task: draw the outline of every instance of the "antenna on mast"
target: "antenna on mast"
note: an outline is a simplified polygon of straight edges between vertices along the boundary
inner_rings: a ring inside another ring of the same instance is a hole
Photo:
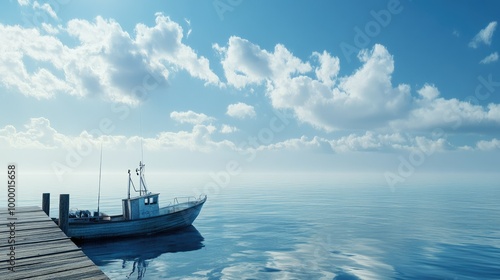
[[[142,109],[139,105],[140,122],[140,134],[141,150],[141,162],[144,162],[143,155],[144,155],[143,150],[143,139],[142,122]]]

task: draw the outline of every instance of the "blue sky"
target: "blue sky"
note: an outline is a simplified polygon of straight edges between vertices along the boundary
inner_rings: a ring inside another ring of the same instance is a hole
[[[245,171],[276,172],[368,172],[378,174],[392,184],[402,182],[412,174],[422,172],[498,172],[500,145],[500,83],[498,19],[499,4],[495,1],[314,1],[251,1],[245,0],[185,1],[53,1],[13,0],[4,3],[0,13],[0,99],[0,143],[3,162],[16,162],[31,172],[46,172],[62,180],[71,174],[95,170],[102,144],[108,170],[121,170],[134,167],[141,154],[141,141],[144,148],[144,157],[153,171],[217,171],[227,169],[228,163],[236,163]]]

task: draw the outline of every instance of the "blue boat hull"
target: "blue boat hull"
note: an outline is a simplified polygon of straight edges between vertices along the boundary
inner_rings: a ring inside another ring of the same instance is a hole
[[[175,211],[170,211],[165,214],[147,218],[133,220],[117,219],[82,222],[74,222],[69,224],[67,236],[76,239],[84,239],[107,238],[133,236],[144,236],[161,232],[170,231],[190,226],[198,216],[206,200],[206,198],[185,208]]]

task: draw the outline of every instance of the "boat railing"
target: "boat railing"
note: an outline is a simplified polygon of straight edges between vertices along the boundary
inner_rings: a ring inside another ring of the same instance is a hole
[[[198,202],[199,202],[206,198],[206,195],[200,195],[197,199],[195,196],[175,197],[172,202],[171,202],[165,207],[160,211],[165,211],[166,213],[170,213],[179,211],[187,208]]]
[[[202,195],[199,196],[201,197],[197,198],[194,196],[176,197],[174,198],[174,202],[173,204],[175,205],[184,203],[195,202],[199,201],[203,199]],[[179,202],[180,201],[182,202]]]

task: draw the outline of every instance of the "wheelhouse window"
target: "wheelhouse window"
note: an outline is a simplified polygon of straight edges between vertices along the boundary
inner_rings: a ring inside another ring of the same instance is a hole
[[[144,199],[144,203],[145,205],[156,204],[157,202],[157,201],[156,197],[149,197]]]

